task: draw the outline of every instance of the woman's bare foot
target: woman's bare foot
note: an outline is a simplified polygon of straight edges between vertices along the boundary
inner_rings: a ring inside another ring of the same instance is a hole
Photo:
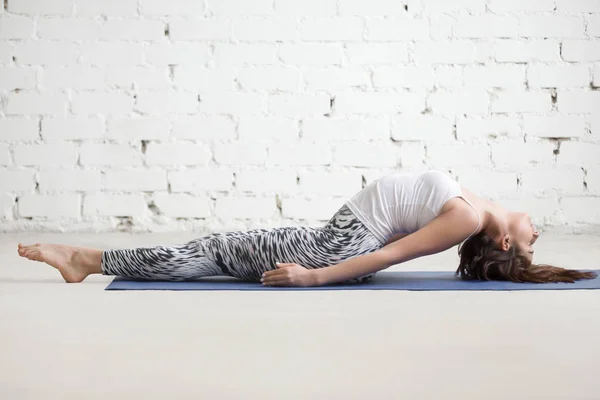
[[[84,264],[78,261],[79,255],[81,248],[58,244],[42,244],[38,243],[31,245],[23,245],[19,243],[18,248],[18,252],[20,256],[36,261],[44,262],[58,269],[66,282],[75,283],[83,281],[90,273]]]

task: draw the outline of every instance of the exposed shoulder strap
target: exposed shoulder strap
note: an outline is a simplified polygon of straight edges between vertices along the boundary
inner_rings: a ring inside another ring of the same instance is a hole
[[[462,195],[457,196],[461,198],[464,200],[474,209],[477,214],[478,218],[478,223],[477,228],[464,240],[467,240],[476,233],[479,229],[481,225],[481,217],[478,211],[469,200]]]

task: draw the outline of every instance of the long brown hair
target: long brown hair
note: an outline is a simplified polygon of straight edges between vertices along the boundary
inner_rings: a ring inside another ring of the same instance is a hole
[[[545,264],[536,265],[531,263],[527,257],[523,256],[515,246],[511,246],[507,252],[498,248],[491,237],[483,231],[466,240],[458,249],[460,260],[456,275],[460,274],[462,280],[504,280],[516,282],[544,283],[551,282],[567,282],[572,283],[577,280],[584,279],[593,279],[598,275],[594,272],[586,272],[566,269]]]

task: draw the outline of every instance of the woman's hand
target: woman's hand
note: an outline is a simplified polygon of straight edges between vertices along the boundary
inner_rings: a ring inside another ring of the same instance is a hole
[[[276,263],[276,268],[278,269],[264,272],[261,280],[264,286],[315,286],[317,283],[316,278],[312,271],[295,263]]]

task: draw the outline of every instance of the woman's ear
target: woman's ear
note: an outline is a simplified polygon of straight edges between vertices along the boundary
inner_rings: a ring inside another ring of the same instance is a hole
[[[506,234],[502,239],[501,245],[501,249],[504,251],[508,251],[509,250],[511,245],[510,242],[510,238],[508,234]]]

